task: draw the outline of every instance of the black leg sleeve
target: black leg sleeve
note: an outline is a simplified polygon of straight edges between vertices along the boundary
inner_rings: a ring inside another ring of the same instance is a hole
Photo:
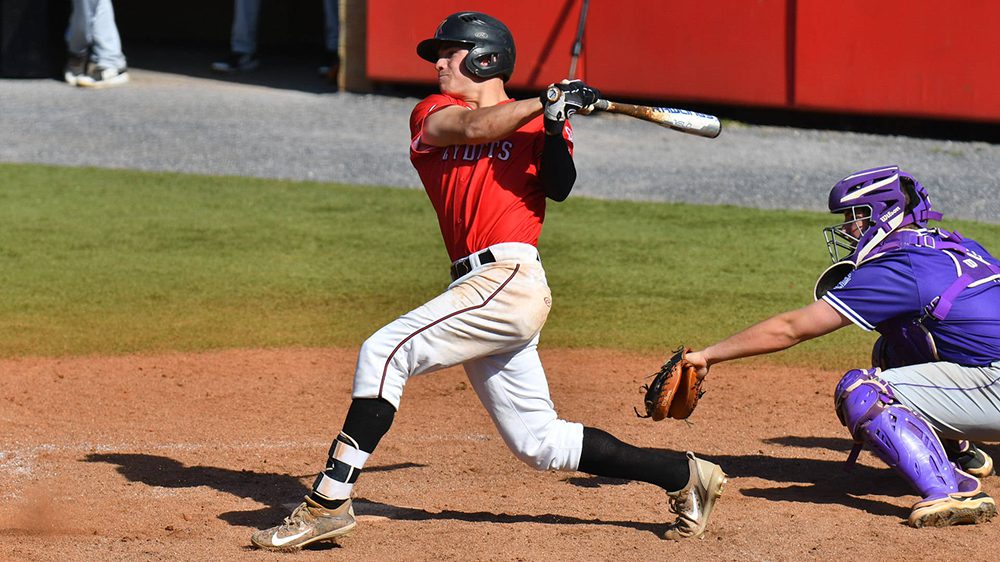
[[[647,448],[639,448],[623,442],[603,430],[589,427],[585,427],[579,471],[599,476],[641,481],[656,485],[667,491],[676,491],[681,489],[688,483],[690,472],[687,458],[681,453],[676,453]]]
[[[343,432],[355,440],[362,451],[370,453],[374,451],[382,437],[388,432],[394,419],[395,409],[389,402],[379,398],[371,399],[354,399],[347,414],[343,427]]]

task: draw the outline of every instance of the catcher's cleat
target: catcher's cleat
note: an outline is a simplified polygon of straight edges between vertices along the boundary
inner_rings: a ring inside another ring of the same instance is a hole
[[[995,473],[993,461],[989,455],[977,447],[973,442],[964,440],[960,441],[947,440],[943,441],[945,450],[949,459],[956,464],[965,472],[981,479],[989,476]]]
[[[915,504],[907,522],[914,527],[941,527],[962,524],[975,524],[984,522],[995,516],[996,508],[994,500],[982,490],[981,482],[977,478],[956,469],[958,491],[944,496],[928,497]]]
[[[996,514],[996,508],[994,500],[984,492],[980,492],[972,496],[965,496],[958,494],[935,500],[921,501],[914,505],[908,520],[909,525],[917,528],[924,527],[942,527],[963,524],[976,524],[986,522]]]
[[[692,452],[687,452],[690,471],[690,478],[688,484],[677,492],[668,493],[671,511],[679,516],[665,531],[664,538],[674,540],[702,537],[706,530],[708,521],[716,501],[721,495],[728,478],[719,465],[697,458]]]
[[[314,542],[327,541],[334,541],[351,533],[355,527],[356,522],[350,498],[336,510],[327,510],[307,497],[304,502],[295,509],[290,516],[286,517],[281,525],[253,533],[251,540],[256,547],[273,550],[288,550],[299,549]]]

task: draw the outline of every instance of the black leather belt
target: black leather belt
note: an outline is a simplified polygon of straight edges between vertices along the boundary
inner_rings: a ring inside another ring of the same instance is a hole
[[[452,264],[450,271],[452,281],[459,279],[473,270],[472,256],[461,259]],[[480,265],[492,263],[497,261],[489,248],[473,255],[478,257]]]

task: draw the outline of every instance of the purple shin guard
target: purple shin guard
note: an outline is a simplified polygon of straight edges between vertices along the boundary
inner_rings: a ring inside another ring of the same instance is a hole
[[[852,370],[843,377],[836,391],[837,412],[843,424],[848,428],[855,440],[869,446],[873,453],[895,470],[926,500],[933,500],[964,491],[974,483],[966,484],[949,460],[937,435],[923,419],[905,407],[896,403],[891,391],[885,383],[876,377],[874,371]]]

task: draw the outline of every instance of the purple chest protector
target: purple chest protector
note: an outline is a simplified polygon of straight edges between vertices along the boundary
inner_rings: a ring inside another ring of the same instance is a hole
[[[936,323],[946,319],[955,300],[962,291],[977,282],[1000,273],[1000,268],[990,263],[961,244],[963,238],[957,233],[950,233],[941,229],[935,229],[936,237],[919,231],[905,230],[894,233],[878,249],[876,253],[880,254],[908,246],[929,248],[949,252],[954,259],[958,272],[956,280],[925,306],[920,316],[908,318],[894,318],[875,327],[881,336],[874,345],[872,355],[873,366],[885,369],[936,361],[940,360],[931,330]]]
[[[940,361],[932,334],[924,325],[921,318],[895,318],[878,325],[876,329],[880,334],[872,349],[872,366],[885,370],[905,366]]]
[[[929,248],[950,252],[959,271],[956,280],[939,295],[926,304],[919,315],[894,318],[881,323],[876,328],[880,335],[872,349],[872,365],[883,370],[911,365],[940,361],[932,332],[933,326],[947,317],[955,300],[962,291],[981,280],[1000,274],[1000,268],[988,262],[961,244],[963,239],[959,234],[935,229],[936,237],[924,231],[902,230],[893,233],[863,261],[868,261],[888,252],[909,246]],[[814,292],[817,299],[853,270],[851,262],[838,262],[821,275]]]

